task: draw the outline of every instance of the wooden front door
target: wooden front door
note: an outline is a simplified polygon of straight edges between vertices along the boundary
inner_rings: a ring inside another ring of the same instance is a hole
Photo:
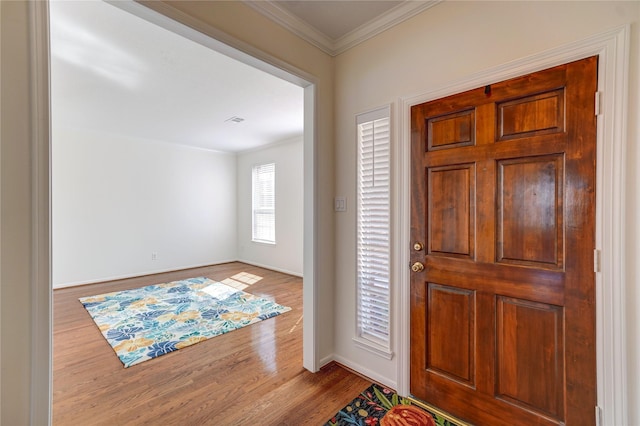
[[[411,394],[460,418],[479,425],[586,425],[595,423],[596,390],[594,245],[596,132],[595,95],[597,88],[597,56],[412,107],[412,180],[411,259],[414,264],[411,281]]]

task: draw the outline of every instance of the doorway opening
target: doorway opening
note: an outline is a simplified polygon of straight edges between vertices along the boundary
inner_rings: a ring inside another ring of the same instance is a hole
[[[213,28],[202,24],[196,30],[171,18],[171,10],[160,13],[138,3],[129,2],[118,2],[116,6],[146,20],[253,67],[303,88],[304,105],[303,156],[304,171],[303,230],[304,235],[303,252],[303,301],[305,316],[302,326],[303,330],[303,367],[312,372],[316,372],[319,368],[316,352],[315,299],[315,268],[316,248],[314,211],[316,202],[315,183],[315,78],[229,37]],[[40,352],[36,351],[48,357],[48,363],[40,363],[39,371],[43,373],[47,370],[44,366],[48,364],[48,374],[43,374],[34,373],[34,384],[41,384],[44,392],[34,391],[32,402],[49,400],[49,412],[51,405],[51,363],[52,355],[50,350]],[[35,334],[46,339],[33,339],[42,342],[43,350],[51,340],[51,318],[49,310],[49,318],[42,317],[40,322],[36,317]],[[45,89],[34,95],[39,105],[39,115],[49,120],[51,112],[48,105],[48,88],[45,84]],[[46,204],[40,203],[37,217],[45,223],[50,223],[49,210],[45,205],[51,201],[51,190],[45,193],[40,189],[38,195],[40,200],[47,200]],[[52,292],[51,277],[43,273],[36,281],[40,284],[47,282],[46,295],[43,287],[37,297],[51,306]],[[51,256],[49,245],[36,243],[42,263],[40,270],[49,269]],[[42,22],[44,28],[48,27],[47,3],[34,5],[35,21]],[[48,80],[49,66],[45,63],[38,63],[38,79]],[[36,35],[41,46],[48,46],[49,34],[37,28]],[[50,170],[51,164],[50,154],[41,155],[51,147],[49,146],[39,152],[41,162]],[[44,188],[49,186],[49,175],[38,173]],[[51,229],[42,227],[47,230],[48,235],[41,235],[40,242],[51,239]],[[48,376],[48,387],[43,379]],[[43,48],[49,61],[48,52]],[[32,406],[43,406],[37,403]]]

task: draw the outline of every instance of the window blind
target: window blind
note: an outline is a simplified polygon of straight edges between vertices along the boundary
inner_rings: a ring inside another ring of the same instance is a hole
[[[252,241],[268,243],[275,243],[275,163],[268,163],[254,166],[252,171],[253,179],[252,192],[253,196],[252,207]]]
[[[390,134],[390,116],[388,107],[358,117],[357,123],[358,139],[358,151],[357,243],[358,337],[388,348],[390,340],[390,290],[389,286],[390,276],[390,163],[391,159]]]

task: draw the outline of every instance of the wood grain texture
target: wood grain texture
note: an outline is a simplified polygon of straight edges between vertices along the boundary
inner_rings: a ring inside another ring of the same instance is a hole
[[[474,358],[475,354],[475,294],[471,291],[438,285],[429,284],[429,304],[428,325],[429,335],[427,368],[434,371],[448,376],[469,386],[475,386],[475,377],[474,370],[476,363]]]
[[[563,245],[564,234],[563,229],[563,155],[512,159],[498,161],[498,195],[497,262],[520,264],[541,268],[562,269],[564,256]]]
[[[536,136],[545,134],[563,132],[565,123],[564,90],[557,90],[500,103],[496,106],[499,112],[497,124],[499,140]]]
[[[564,409],[562,388],[564,376],[564,367],[563,346],[564,338],[562,308],[555,306],[529,302],[510,298],[498,297],[497,334],[497,396],[525,409],[537,410],[553,418],[562,418]],[[518,367],[525,364],[527,368]]]
[[[443,168],[430,168],[427,172],[427,177],[429,192],[428,207],[429,217],[428,244],[429,254],[438,254],[446,256],[474,258],[475,238],[474,210],[475,202],[475,165],[459,165]]]
[[[474,145],[475,141],[475,110],[473,110],[459,112],[429,119],[427,122],[428,132],[428,151],[447,148]]]
[[[321,425],[371,383],[333,363],[314,375],[302,367],[302,279],[272,271],[236,262],[226,264],[58,290],[54,291],[53,425],[135,425],[139,424],[224,425]],[[292,307],[292,311],[179,350],[125,369],[77,298],[192,277],[203,276],[220,281],[234,277],[243,272],[263,277],[244,290],[261,297],[272,297],[280,304]]]
[[[480,88],[411,107],[412,177],[411,242],[429,242],[427,252],[411,252],[411,262],[423,262],[425,270],[411,274],[411,394],[474,424],[543,425],[588,425],[594,423],[593,408],[596,402],[595,346],[595,281],[592,256],[595,243],[595,142],[596,122],[593,100],[597,85],[597,57],[592,57],[491,85],[491,91]],[[457,336],[457,312],[469,312],[465,304],[445,297],[432,298],[428,290],[440,286],[457,289],[462,294],[474,294],[474,329],[467,334],[475,336],[475,346],[466,343],[466,333]],[[474,145],[442,144],[457,138],[454,129],[465,130],[462,119],[471,109],[475,110],[475,139]],[[428,123],[441,117],[453,117],[452,122],[442,128],[435,149]],[[462,168],[470,171],[467,179],[452,172]],[[456,346],[445,341],[456,336],[465,342]],[[469,252],[464,257],[444,251]],[[467,368],[463,360],[471,360],[476,364]],[[472,385],[465,378],[476,375]]]

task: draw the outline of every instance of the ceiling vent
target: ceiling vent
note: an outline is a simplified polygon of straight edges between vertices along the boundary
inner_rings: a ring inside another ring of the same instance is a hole
[[[234,116],[230,118],[224,121],[226,122],[230,122],[239,123],[244,121],[245,119],[240,117]]]

